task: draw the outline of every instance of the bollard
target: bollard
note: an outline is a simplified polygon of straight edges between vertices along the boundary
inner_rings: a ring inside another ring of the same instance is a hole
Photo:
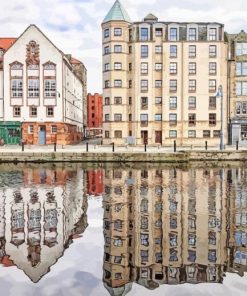
[[[103,140],[101,140],[101,145],[103,145]]]
[[[147,146],[145,142],[144,149],[145,153],[147,150]]]
[[[240,149],[239,148],[239,141],[236,141],[236,150]]]
[[[174,152],[176,152],[176,140],[174,140]]]
[[[115,146],[113,141],[112,146],[112,152],[116,151],[115,150]]]
[[[54,152],[56,152],[57,148],[56,146],[57,144],[58,143],[54,142]]]
[[[24,142],[22,142],[22,153],[24,150]]]
[[[89,145],[87,141],[86,146],[86,151],[87,153],[89,149]]]
[[[208,145],[206,144],[208,144],[206,140],[205,142],[205,150],[209,149],[208,148]]]

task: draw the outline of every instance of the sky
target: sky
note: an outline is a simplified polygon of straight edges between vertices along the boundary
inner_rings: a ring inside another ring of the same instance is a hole
[[[83,62],[87,68],[88,78],[88,92],[102,92],[101,42],[101,23],[107,13],[116,0],[10,0],[0,0],[1,4],[0,17],[0,37],[18,37],[26,28],[29,24],[36,24],[51,41],[60,49],[65,53],[69,53]],[[132,21],[140,21],[149,13],[153,13],[162,21],[211,21],[225,23],[225,30],[230,33],[237,33],[242,29],[247,31],[247,0],[143,0],[120,0],[122,4],[126,9]]]

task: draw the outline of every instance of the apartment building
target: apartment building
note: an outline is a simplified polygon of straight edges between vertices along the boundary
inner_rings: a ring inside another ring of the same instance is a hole
[[[225,119],[227,115],[227,44],[224,40],[224,25],[219,23],[184,23],[160,21],[156,16],[149,14],[141,22],[132,22],[126,11],[119,1],[117,0],[103,21],[102,25],[103,67],[103,123],[104,143],[114,142],[118,144],[130,143],[143,144],[154,144],[171,145],[175,139],[179,145],[197,144],[204,145],[206,139],[210,145],[217,145],[219,141],[221,122],[221,108],[220,99],[216,98],[217,89],[221,84],[223,91],[223,115]],[[227,124],[224,124],[224,138],[227,139]]]
[[[51,42],[37,26],[31,24],[20,36],[13,41],[4,38],[0,39],[0,54],[2,49],[3,54],[2,59],[3,63],[0,78],[0,94],[1,98],[0,103],[0,115],[1,119],[0,130],[0,136],[4,143],[11,144],[18,143],[22,139],[25,143],[45,145],[57,142],[59,144],[70,144],[79,142],[82,137],[84,125],[83,120],[83,106],[86,99],[86,70],[82,62],[75,59],[70,55],[66,55]]]

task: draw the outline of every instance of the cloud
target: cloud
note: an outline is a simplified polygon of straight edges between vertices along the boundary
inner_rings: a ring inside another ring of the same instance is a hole
[[[2,25],[0,28],[0,36],[6,37],[19,36],[26,28],[29,24],[34,23],[65,53],[70,53],[74,56],[83,61],[87,68],[88,72],[88,91],[93,92],[101,92],[102,87],[101,60],[101,22],[113,4],[115,0],[44,0],[40,1],[26,0],[1,1],[0,21]],[[234,0],[234,6],[231,0],[167,0],[120,0],[133,21],[140,21],[150,12],[154,13],[161,21],[212,21],[224,23],[227,31],[231,33],[235,33],[243,29],[247,30],[247,21],[246,17],[247,9],[247,0]]]

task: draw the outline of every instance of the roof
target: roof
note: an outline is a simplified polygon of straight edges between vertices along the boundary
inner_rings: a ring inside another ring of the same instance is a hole
[[[126,11],[122,5],[119,0],[116,0],[114,4],[106,16],[103,21],[103,23],[110,21],[122,21],[131,22],[131,20]]]
[[[0,38],[0,48],[5,49],[3,50],[8,50],[8,48],[18,39],[16,38]]]
[[[77,59],[73,57],[71,57],[70,62],[72,64],[82,64],[82,62]]]
[[[144,21],[148,20],[157,21],[158,19],[156,16],[151,13],[149,13],[144,19]]]

